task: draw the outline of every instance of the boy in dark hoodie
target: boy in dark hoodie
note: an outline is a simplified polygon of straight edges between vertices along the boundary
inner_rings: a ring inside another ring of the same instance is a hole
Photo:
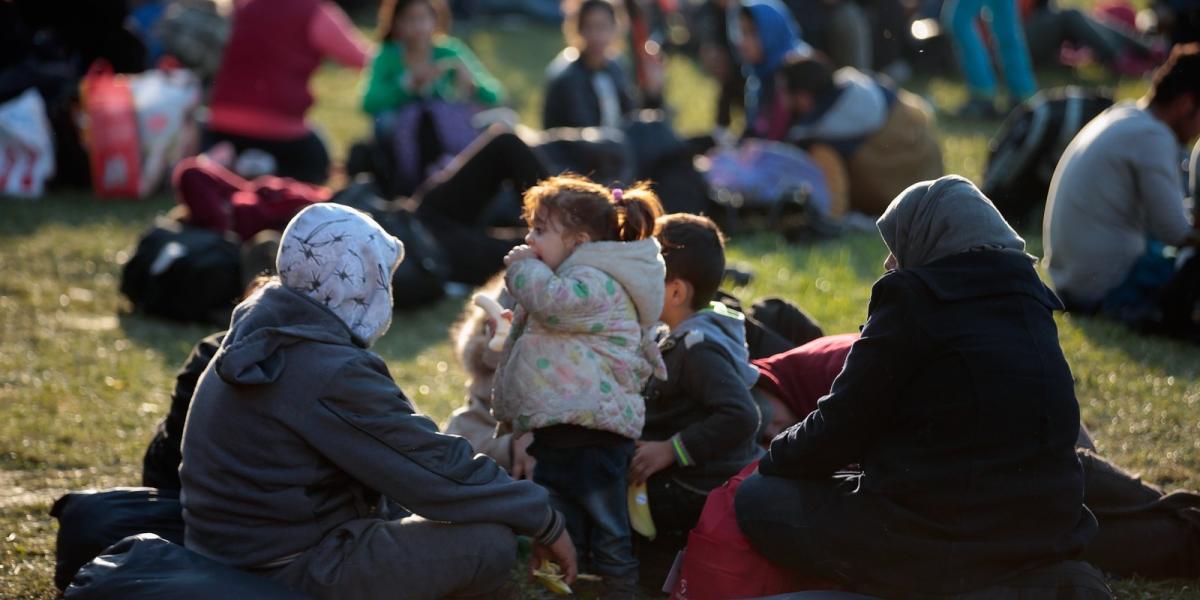
[[[759,376],[749,360],[743,315],[719,302],[711,302],[721,282],[725,265],[723,238],[718,228],[709,218],[687,214],[674,214],[660,217],[658,238],[667,267],[664,305],[661,319],[671,330],[659,343],[668,374],[667,381],[651,380],[644,389],[646,420],[631,466],[630,482],[647,484],[649,504],[658,535],[651,552],[664,551],[670,558],[683,544],[690,529],[695,526],[708,493],[762,454],[754,439],[762,416],[749,391]]]

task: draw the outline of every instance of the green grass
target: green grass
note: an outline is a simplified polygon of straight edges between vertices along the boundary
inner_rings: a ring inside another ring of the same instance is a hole
[[[0,200],[0,598],[51,598],[55,526],[47,514],[50,503],[65,490],[139,484],[141,455],[154,427],[166,410],[174,373],[194,342],[210,331],[209,327],[177,324],[126,314],[119,292],[120,263],[155,214],[171,208],[167,195],[143,202],[102,202],[84,193],[56,193],[34,202]],[[1200,348],[1141,337],[1113,325],[1063,316],[1059,321],[1063,347],[1075,373],[1083,416],[1104,455],[1153,482],[1200,489],[1200,419],[1195,418],[1200,391]],[[774,295],[792,299],[816,317],[829,333],[853,331],[864,318],[870,288],[886,252],[876,235],[858,234],[832,241],[794,247],[769,234],[733,239],[730,259],[756,272],[752,285],[737,291],[745,299]],[[425,310],[399,314],[378,348],[400,384],[425,412],[442,422],[464,397],[464,373],[452,356],[446,331],[461,309],[461,301],[448,300]],[[469,31],[468,40],[509,89],[511,103],[531,125],[539,122],[542,70],[560,47],[557,32],[547,27]],[[350,142],[368,132],[368,122],[357,110],[357,77],[344,71],[325,67],[314,84],[318,103],[311,117],[329,134],[336,156],[343,156]],[[669,101],[681,132],[700,132],[712,124],[715,87],[690,61],[671,59]],[[948,170],[977,179],[983,168],[991,126],[944,120],[940,124]],[[1200,598],[1195,582],[1120,582],[1114,585],[1121,598]],[[909,86],[941,106],[954,106],[964,98],[963,86],[947,79],[928,79]],[[1087,71],[1086,82],[1116,87],[1124,98],[1141,94],[1141,82],[1109,80]],[[1044,73],[1042,84],[1071,82],[1072,74]],[[1041,250],[1037,232],[1028,234],[1034,252]]]

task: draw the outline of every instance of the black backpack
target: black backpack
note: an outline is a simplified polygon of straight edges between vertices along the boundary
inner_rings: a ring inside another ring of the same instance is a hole
[[[240,245],[235,238],[161,217],[140,240],[133,255],[124,265],[120,290],[138,310],[148,314],[184,321],[225,323],[242,292]]]
[[[437,240],[413,212],[398,206],[392,206],[380,197],[376,185],[369,176],[361,176],[333,197],[332,201],[360,210],[370,215],[387,232],[397,238],[404,244],[405,258],[398,267],[393,277],[393,308],[403,309],[420,307],[438,300],[444,296],[444,287],[449,277],[450,267],[447,257]]]
[[[107,548],[128,536],[143,533],[153,533],[173,542],[183,544],[184,524],[178,491],[147,488],[114,488],[109,490],[72,492],[60,497],[51,508],[50,515],[58,519],[59,523],[55,553],[55,585],[60,589],[66,588],[80,567],[97,557]]]
[[[303,600],[306,596],[266,577],[218,563],[176,543],[151,533],[143,533],[124,538],[107,548],[102,555],[81,567],[62,594],[65,600],[110,600],[140,598],[169,598],[173,600],[207,600],[215,598],[269,600]]]
[[[1070,86],[1043,91],[1012,110],[989,144],[989,152],[982,190],[993,202],[1009,223],[1016,227],[1032,222],[1034,208],[1044,205],[1053,174],[1063,151],[1083,126],[1114,103],[1109,93]]]

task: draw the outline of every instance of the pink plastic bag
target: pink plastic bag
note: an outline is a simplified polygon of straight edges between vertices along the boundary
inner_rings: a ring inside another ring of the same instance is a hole
[[[137,198],[139,194],[140,170],[140,153],[137,118],[133,97],[127,78],[114,74],[108,61],[98,60],[91,66],[81,83],[82,101],[84,116],[83,140],[89,156],[93,189],[96,196],[102,198]]]

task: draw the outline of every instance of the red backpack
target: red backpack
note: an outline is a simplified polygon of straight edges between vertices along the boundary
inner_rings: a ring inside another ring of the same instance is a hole
[[[836,589],[835,585],[825,581],[797,576],[774,564],[752,547],[737,525],[734,509],[734,497],[742,481],[755,472],[758,465],[756,460],[709,494],[697,525],[689,534],[677,582],[670,596],[671,600],[721,600],[767,596],[803,590],[821,590]]]

